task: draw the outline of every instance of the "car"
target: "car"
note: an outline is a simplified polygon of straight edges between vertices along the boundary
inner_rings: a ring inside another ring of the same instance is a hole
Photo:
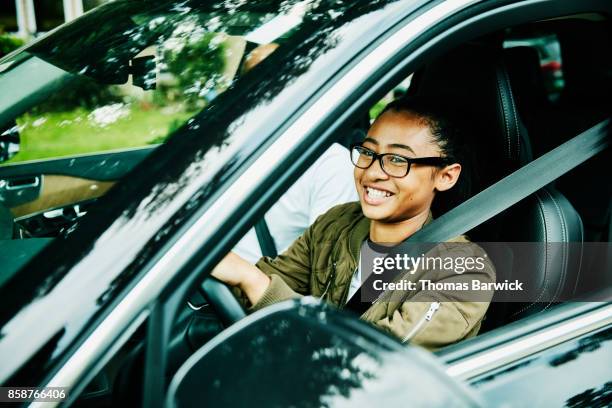
[[[420,0],[251,2],[178,0],[116,0],[93,10],[0,60],[0,144],[4,161],[0,167],[0,381],[7,393],[3,401],[92,406],[338,406],[382,404],[386,406],[603,406],[610,405],[612,334],[609,159],[609,122],[612,61],[609,56],[612,4],[606,0]],[[348,145],[368,128],[371,108],[379,111],[398,85],[402,93],[438,98],[467,114],[481,176],[475,196],[444,210],[406,243],[435,242],[466,232],[492,256],[499,279],[526,279],[529,290],[525,297],[509,298],[497,292],[478,336],[429,352],[405,344],[357,319],[354,314],[309,298],[277,304],[247,316],[229,288],[208,276],[214,266],[316,158],[336,140]],[[504,49],[504,39],[548,37],[557,35],[563,59],[563,87],[558,98],[541,98],[548,90],[532,73],[541,69],[536,50],[526,45]],[[247,73],[243,68],[245,58],[257,45],[276,43],[280,47]],[[36,397],[15,391],[25,387],[47,387]]]

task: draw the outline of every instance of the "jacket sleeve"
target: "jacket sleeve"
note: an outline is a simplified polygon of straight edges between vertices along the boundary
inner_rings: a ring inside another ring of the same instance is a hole
[[[420,290],[407,300],[398,299],[399,293],[395,292],[387,293],[379,302],[384,304],[373,307],[364,314],[363,318],[397,337],[403,342],[409,342],[423,347],[430,350],[434,350],[476,334],[488,308],[494,292],[486,290],[471,291],[471,281],[476,280],[484,283],[495,282],[495,270],[493,264],[487,259],[483,271],[467,271],[462,274],[434,271],[427,272],[419,279],[427,279],[439,285],[447,284],[447,288],[458,285],[469,288],[468,290],[447,289],[439,290]]]
[[[270,284],[259,301],[249,308],[249,312],[255,311],[275,303],[294,298],[300,297],[309,293],[309,284],[311,269],[310,260],[312,225],[284,252],[275,258],[263,257],[256,264],[257,269],[258,268],[271,278]]]

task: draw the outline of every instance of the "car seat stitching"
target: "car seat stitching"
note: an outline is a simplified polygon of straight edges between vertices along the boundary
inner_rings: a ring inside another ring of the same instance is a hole
[[[534,195],[538,202],[539,214],[543,224],[544,228],[544,235],[545,249],[544,272],[545,270],[544,281],[545,279],[544,288],[540,292],[535,300],[514,313],[511,316],[515,316],[533,307],[539,300],[545,292],[548,287],[548,274],[546,274],[549,255],[548,252],[548,233],[545,215],[543,202],[538,195],[537,191]]]
[[[580,282],[581,276],[582,267],[583,253],[583,247],[581,244],[580,250],[578,266],[578,272],[574,286],[572,292],[572,296],[574,296],[578,288],[578,283]],[[584,229],[583,225],[582,220],[580,220],[579,225],[580,229],[579,233],[580,237],[580,242],[583,243],[584,241]]]
[[[550,281],[549,278],[549,272],[548,274],[550,263],[550,246],[548,230],[548,226],[546,212],[544,202],[540,195],[542,191],[538,191],[535,195],[536,201],[537,199],[544,230],[545,255],[544,264],[544,281],[545,279],[544,289],[540,293],[536,301],[540,300],[542,296],[548,289]]]
[[[506,135],[507,144],[508,148],[508,158],[511,158],[510,154],[511,150],[511,146],[510,133],[509,128],[507,124],[507,111],[504,100],[503,96],[503,92],[501,92],[502,86],[499,75],[496,73],[496,79],[498,86],[498,96],[501,103],[502,108],[503,112],[503,124]]]
[[[511,84],[507,70],[504,65],[502,71],[504,76],[507,83],[507,87],[511,106],[511,108],[514,119],[516,131],[518,137],[516,142],[517,148],[517,154],[516,159],[520,158],[520,144],[521,136],[518,118],[517,108],[514,99]]]
[[[562,270],[561,279],[557,288],[555,295],[551,301],[554,301],[558,296],[562,288],[566,278],[567,270],[569,266],[568,256],[566,248],[564,244],[562,247],[563,251],[562,256]],[[566,221],[564,215],[561,211],[555,198],[548,190],[544,190],[550,197],[554,205],[561,222],[562,232],[562,236],[565,241],[569,244],[569,237],[568,230],[566,226]]]

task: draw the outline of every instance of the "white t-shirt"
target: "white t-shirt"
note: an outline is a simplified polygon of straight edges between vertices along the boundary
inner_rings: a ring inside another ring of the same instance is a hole
[[[317,160],[289,189],[270,209],[265,215],[265,219],[279,254],[286,250],[318,217],[335,205],[358,200],[353,175],[353,166],[350,160],[348,149],[334,142]],[[251,263],[255,263],[262,255],[255,231],[251,228],[236,246],[233,251]]]

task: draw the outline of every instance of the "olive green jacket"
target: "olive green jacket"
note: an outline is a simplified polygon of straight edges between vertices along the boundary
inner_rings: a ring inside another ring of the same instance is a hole
[[[369,236],[370,221],[363,215],[359,202],[338,205],[321,216],[282,254],[275,258],[264,257],[255,265],[271,278],[271,283],[260,300],[249,309],[256,310],[277,302],[305,295],[320,297],[341,308],[346,304],[351,280],[358,264],[361,245]],[[477,300],[467,292],[455,290],[423,290],[418,284],[415,291],[388,291],[360,317],[404,340],[430,349],[436,349],[477,334],[493,293],[479,291]],[[485,259],[485,268],[481,270],[472,270],[459,274],[453,271],[420,268],[416,273],[402,277],[416,282],[425,279],[435,282],[495,282],[495,269],[482,249],[462,236],[448,242],[464,242],[459,246],[440,243],[426,255],[431,256],[448,256],[450,251],[455,256],[479,256]]]

